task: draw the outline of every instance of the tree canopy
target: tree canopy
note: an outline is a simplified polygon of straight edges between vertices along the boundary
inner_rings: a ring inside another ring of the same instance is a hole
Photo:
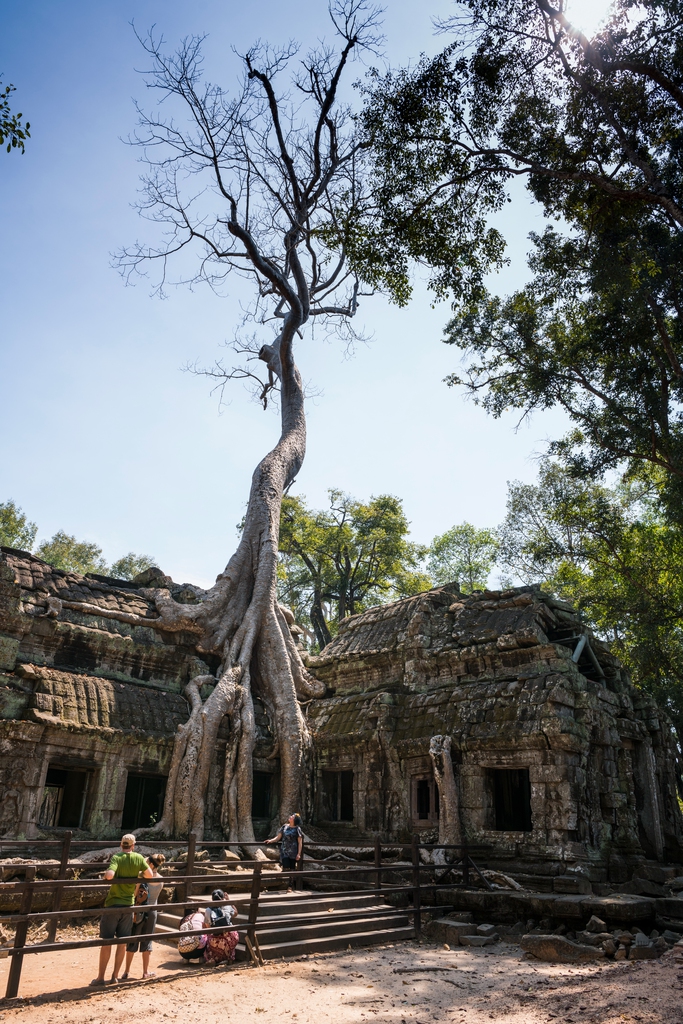
[[[9,500],[0,504],[0,545],[28,551],[32,549],[37,532],[37,525],[29,521],[22,509],[17,506],[13,500]]]
[[[683,168],[679,157],[683,140],[683,22],[679,4],[668,0],[617,0],[607,26],[592,40],[572,28],[562,4],[539,0],[463,0],[458,14],[441,25],[450,42],[437,58],[375,80],[363,121],[374,152],[378,217],[374,233],[358,239],[356,259],[381,264],[382,253],[407,276],[412,260],[429,267],[437,294],[452,296],[455,309],[445,339],[473,357],[465,373],[455,372],[448,382],[463,385],[495,415],[514,407],[523,413],[560,404],[573,422],[573,430],[551,449],[581,472],[600,473],[609,468],[652,465],[665,470],[667,499],[680,518],[683,481],[683,340],[681,336],[682,283]],[[504,241],[494,225],[514,179],[522,179],[547,218],[561,223],[532,236],[531,284],[506,300],[489,295],[483,275],[504,260]]]
[[[663,515],[660,498],[661,476],[611,487],[589,480],[580,480],[564,467],[547,461],[542,464],[537,485],[514,483],[509,488],[507,517],[500,528],[501,546],[498,565],[526,583],[540,583],[575,605],[590,626],[606,641],[631,672],[634,682],[651,693],[671,715],[679,735],[683,739],[683,533]]]
[[[359,501],[337,489],[330,489],[328,510],[312,510],[307,507],[303,496],[287,496],[283,498],[280,525],[279,592],[283,601],[292,607],[300,621],[311,626],[319,649],[323,649],[330,641],[339,621],[372,605],[427,589],[431,583],[419,566],[426,550],[408,540],[409,525],[400,500],[390,495],[372,496],[368,502]]]
[[[146,569],[156,564],[150,556],[130,552],[109,566],[103,557],[101,547],[95,543],[80,540],[60,529],[48,540],[43,540],[35,551],[36,555],[56,568],[81,574],[94,573],[130,580]],[[10,499],[0,505],[0,545],[29,552],[33,551],[38,528],[36,523],[29,521],[26,513]]]
[[[463,593],[471,593],[475,590],[483,590],[487,588],[489,576],[496,561],[499,544],[496,530],[478,528],[467,522],[451,527],[443,534],[434,538],[429,548],[427,571],[434,585],[456,583]]]

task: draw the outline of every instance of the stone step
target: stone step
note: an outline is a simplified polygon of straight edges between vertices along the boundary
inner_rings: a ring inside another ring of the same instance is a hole
[[[414,932],[409,913],[396,914],[390,906],[372,896],[328,896],[293,894],[286,897],[274,898],[265,897],[259,907],[259,923],[257,933],[264,958],[291,957],[307,952],[321,952],[345,948],[349,945],[369,945],[378,943],[398,941],[413,937]],[[177,945],[177,938],[164,939],[164,934],[178,930],[181,918],[181,910],[167,904],[158,915],[156,930],[160,941]],[[249,958],[244,944],[239,942],[235,958],[242,960]],[[278,918],[298,918],[286,924],[278,922]],[[236,924],[244,925],[244,913]],[[319,920],[310,920],[315,915]],[[331,910],[329,917],[324,913]]]
[[[327,952],[341,949],[345,949],[349,946],[356,947],[405,941],[414,937],[414,930],[412,926],[405,926],[378,930],[315,938],[308,938],[285,943],[263,944],[259,941],[261,952],[264,959],[272,959],[281,958],[288,959],[306,954]],[[236,959],[249,959],[248,954],[239,944],[236,951]]]

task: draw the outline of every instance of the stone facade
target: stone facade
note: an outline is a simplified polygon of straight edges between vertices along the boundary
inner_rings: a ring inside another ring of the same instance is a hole
[[[683,830],[676,789],[676,746],[669,722],[650,698],[635,689],[610,650],[590,636],[570,607],[531,587],[462,597],[455,588],[443,587],[346,619],[333,643],[320,656],[308,658],[309,668],[327,687],[326,695],[306,705],[314,748],[310,820],[328,835],[406,840],[414,830],[434,837],[438,828],[438,797],[428,748],[435,734],[450,735],[463,831],[470,842],[490,844],[492,860],[523,873],[556,877],[557,891],[581,891],[581,879],[625,881],[642,858],[681,861]],[[61,572],[28,554],[2,548],[0,578],[0,834],[36,835],[41,827],[77,826],[102,836],[149,822],[140,820],[161,800],[177,725],[188,716],[183,687],[192,676],[216,671],[211,658],[198,659],[192,637],[127,622],[132,616],[155,616],[146,590],[128,582]],[[278,764],[265,710],[256,700],[259,737],[254,757],[256,826],[265,832],[277,817]],[[228,726],[224,722],[209,790],[206,834],[219,836],[219,791]],[[144,581],[149,586],[166,586],[180,601],[194,600],[194,590],[163,577]]]

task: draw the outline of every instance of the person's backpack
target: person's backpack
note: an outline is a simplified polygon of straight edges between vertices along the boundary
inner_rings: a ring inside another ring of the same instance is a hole
[[[140,881],[138,884],[138,888],[135,900],[135,905],[143,905],[147,903],[149,898],[149,885],[144,881]]]
[[[213,927],[220,927],[229,928],[231,925],[231,908],[229,907],[210,907],[209,910]]]
[[[145,919],[144,908],[148,901],[150,892],[148,884],[140,880],[135,898],[135,905],[144,909],[133,914],[133,920],[135,924],[138,924]]]

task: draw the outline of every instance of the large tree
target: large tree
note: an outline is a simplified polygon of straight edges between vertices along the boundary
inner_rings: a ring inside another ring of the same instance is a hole
[[[429,266],[437,293],[454,297],[455,313],[445,339],[474,356],[466,372],[453,374],[449,382],[462,384],[495,415],[514,407],[524,413],[558,404],[566,410],[575,428],[554,450],[582,470],[598,473],[610,467],[648,463],[665,469],[668,498],[681,516],[683,485],[683,342],[681,316],[683,305],[683,172],[680,156],[683,134],[683,23],[680,5],[669,0],[616,0],[609,23],[591,40],[571,26],[563,0],[463,0],[456,15],[442,25],[450,44],[437,58],[377,80],[365,117],[366,130],[374,145],[376,196],[381,215],[372,232],[355,236],[355,258],[381,276],[385,251],[392,273],[407,276],[411,259]],[[514,197],[508,186],[521,179],[548,219],[562,222],[533,237],[531,286],[506,300],[489,296],[483,275],[503,260],[503,240],[495,228],[497,212]]]
[[[260,376],[253,361],[215,371],[222,380],[245,376],[257,381],[262,402],[279,391],[281,438],[255,469],[240,543],[213,587],[191,604],[179,604],[164,591],[152,591],[159,617],[158,628],[194,634],[198,651],[217,660],[216,675],[198,676],[187,686],[192,712],[176,737],[163,815],[157,831],[174,834],[203,833],[206,791],[221,720],[229,715],[230,733],[222,785],[222,826],[232,842],[252,840],[252,754],[256,737],[253,695],[256,691],[267,708],[280,761],[280,820],[306,806],[310,738],[299,699],[321,694],[325,688],[306,671],[275,590],[281,497],[302,467],[306,441],[303,387],[294,358],[294,341],[311,322],[343,332],[356,311],[362,282],[348,267],[344,242],[348,226],[364,216],[367,203],[363,152],[350,111],[337,101],[340,81],[355,52],[375,46],[377,12],[363,0],[340,0],[329,8],[337,46],[324,44],[300,58],[293,43],[279,51],[260,45],[243,56],[243,81],[235,96],[202,79],[201,39],[187,39],[176,53],[167,54],[157,39],[143,40],[151,66],[148,82],[162,101],[153,113],[140,112],[139,139],[151,169],[144,182],[144,212],[165,231],[158,246],[138,245],[120,257],[130,271],[157,263],[164,281],[174,255],[193,248],[199,258],[193,277],[220,290],[230,272],[249,279],[256,295],[250,319],[259,340],[237,342],[237,347],[264,366]],[[203,701],[199,689],[208,684],[211,694]]]
[[[312,626],[319,651],[329,643],[337,623],[373,604],[419,592],[429,587],[430,580],[420,569],[420,562],[426,550],[408,540],[409,524],[400,500],[392,495],[379,495],[366,502],[359,501],[336,489],[329,492],[329,509],[309,510],[302,496],[288,496],[283,500],[280,530],[280,591],[286,602],[303,611]]]
[[[549,461],[542,462],[537,484],[512,483],[509,488],[507,517],[499,529],[501,540],[499,565],[526,583],[541,583],[573,604],[599,636],[604,638],[630,670],[635,683],[651,693],[669,711],[679,736],[683,740],[683,534],[663,517],[660,498],[662,473],[647,473],[641,479],[611,488],[592,480],[580,480],[566,468]]]

